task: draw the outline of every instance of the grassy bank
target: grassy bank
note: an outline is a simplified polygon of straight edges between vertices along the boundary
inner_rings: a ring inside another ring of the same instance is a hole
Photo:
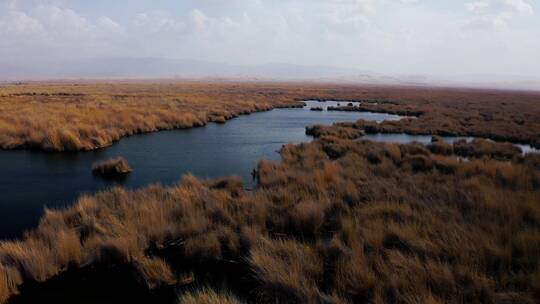
[[[511,161],[494,159],[480,151],[467,161],[461,161],[446,150],[439,155],[420,145],[393,145],[324,136],[313,143],[284,147],[281,162],[261,161],[257,173],[259,185],[255,192],[244,192],[238,178],[204,181],[188,175],[176,186],[167,188],[157,185],[134,191],[119,188],[83,197],[71,208],[59,211],[48,211],[38,228],[19,241],[0,244],[0,298],[5,301],[11,294],[13,304],[31,294],[37,298],[49,294],[47,282],[73,276],[80,269],[122,269],[150,298],[182,303],[363,303],[537,303],[540,299],[540,155],[515,156]]]
[[[54,151],[69,151],[90,150],[108,146],[126,136],[169,129],[188,128],[206,125],[211,122],[221,123],[239,115],[268,110],[277,107],[290,107],[303,105],[289,98],[271,95],[272,88],[258,93],[250,92],[249,87],[237,88],[233,85],[181,84],[141,82],[143,83],[119,82],[118,83],[46,84],[34,84],[0,87],[0,149],[32,149]]]
[[[540,145],[540,120],[539,93],[413,87],[363,86],[269,83],[217,83],[160,81],[79,82],[31,83],[0,86],[0,149],[32,149],[58,151],[90,150],[108,146],[126,136],[134,134],[170,129],[200,126],[213,122],[221,123],[238,115],[280,107],[300,106],[301,100],[310,99],[359,100],[365,102],[357,109],[419,116],[418,118],[372,126],[382,132],[404,132],[416,134],[468,135]]]

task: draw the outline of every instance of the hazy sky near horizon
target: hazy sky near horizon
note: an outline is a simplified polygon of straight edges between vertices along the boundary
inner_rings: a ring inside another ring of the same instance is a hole
[[[235,64],[254,65],[272,62],[347,67],[389,74],[416,74],[439,75],[488,74],[538,77],[540,69],[540,0],[271,0],[113,0],[0,0],[0,63],[17,63],[40,62],[52,59],[71,59],[106,56],[157,57],[194,59]]]

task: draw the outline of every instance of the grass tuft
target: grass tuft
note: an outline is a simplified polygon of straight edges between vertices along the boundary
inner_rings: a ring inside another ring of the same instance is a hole
[[[219,293],[209,288],[198,291],[184,294],[179,297],[178,304],[241,304],[242,302],[232,295],[225,292]]]
[[[116,158],[108,160],[94,164],[92,170],[93,174],[105,177],[113,178],[114,177],[121,177],[126,175],[132,172],[133,170],[125,159],[121,157]]]

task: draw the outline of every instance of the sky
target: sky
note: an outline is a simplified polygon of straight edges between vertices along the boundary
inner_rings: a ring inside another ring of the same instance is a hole
[[[412,75],[508,75],[538,78],[540,71],[540,0],[279,0],[91,0],[0,0],[0,63],[42,62],[53,59],[70,59],[104,57],[149,57],[200,60],[232,64],[255,65],[270,63],[282,63],[344,67],[389,74]]]

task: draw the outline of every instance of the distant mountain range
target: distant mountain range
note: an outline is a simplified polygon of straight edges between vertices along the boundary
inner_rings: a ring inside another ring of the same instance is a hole
[[[173,77],[192,78],[219,77],[231,78],[302,79],[349,77],[369,73],[369,72],[353,69],[316,66],[305,66],[289,64],[269,64],[257,66],[244,66],[193,60],[151,58],[110,57],[77,60],[51,61],[46,63],[0,64],[0,79],[12,79],[91,78],[169,78]]]
[[[390,76],[360,69],[323,66],[311,66],[277,63],[254,66],[246,66],[194,60],[155,58],[114,57],[103,57],[75,60],[51,60],[47,62],[0,63],[0,81],[40,80],[63,79],[132,79],[155,78],[172,78],[201,79],[212,78],[248,80],[269,80],[304,81],[378,84],[429,85],[477,87],[540,90],[540,79],[536,78],[516,77],[501,77],[490,75],[467,75],[451,77],[436,77],[412,75],[408,76]]]

